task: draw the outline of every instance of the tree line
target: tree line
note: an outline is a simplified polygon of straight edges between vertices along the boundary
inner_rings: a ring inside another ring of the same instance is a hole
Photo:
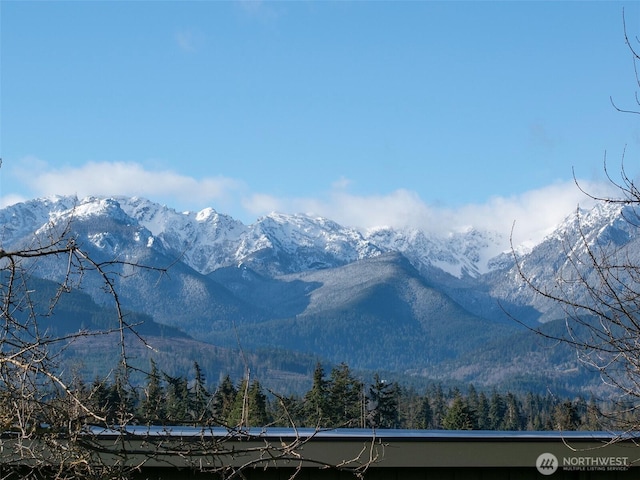
[[[76,397],[82,399],[94,414],[105,419],[109,424],[223,426],[230,428],[267,426],[325,428],[374,428],[476,430],[599,430],[612,427],[602,423],[608,418],[604,411],[606,406],[592,398],[559,398],[551,394],[478,391],[472,384],[464,388],[446,388],[438,383],[431,384],[421,392],[383,379],[375,373],[370,382],[362,382],[345,363],[330,368],[328,375],[322,363],[315,366],[311,388],[304,394],[283,396],[265,389],[258,379],[243,378],[235,383],[227,374],[214,388],[208,385],[203,371],[195,361],[190,377],[174,376],[161,372],[152,359],[150,368],[143,383],[136,387],[129,386],[116,375],[113,380],[96,379],[91,385],[76,380],[74,390]]]

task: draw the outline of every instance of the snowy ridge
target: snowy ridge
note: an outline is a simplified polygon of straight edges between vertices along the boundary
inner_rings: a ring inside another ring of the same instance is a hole
[[[87,237],[96,247],[114,249],[120,233],[123,241],[133,241],[177,258],[201,274],[208,274],[220,268],[244,264],[271,276],[323,268],[330,268],[377,256],[386,252],[401,252],[419,269],[427,267],[441,270],[457,278],[467,277],[476,278],[503,264],[493,260],[502,239],[499,233],[482,231],[473,228],[441,238],[417,229],[397,229],[382,227],[363,232],[340,225],[329,219],[299,214],[294,215],[275,213],[265,216],[248,226],[211,208],[195,212],[181,212],[139,197],[88,197],[80,200],[74,197],[53,197],[17,204],[0,210],[2,241],[27,237],[50,223],[74,220],[84,224]],[[123,235],[126,229],[133,230],[129,235]]]
[[[367,240],[355,229],[343,227],[328,219],[300,214],[292,215],[274,213],[261,218],[251,226],[248,234],[235,255],[237,259],[245,259],[265,249],[277,251],[280,256],[288,256],[293,262],[286,270],[286,274],[308,269],[328,268],[379,255],[381,250]]]
[[[404,254],[415,266],[429,266],[437,268],[457,278],[465,276],[476,277],[491,270],[493,254],[501,241],[501,237],[498,233],[484,232],[474,229],[469,229],[465,232],[453,233],[445,237],[428,236],[423,231],[416,229],[397,230],[385,227],[370,230],[366,236],[370,241],[387,251],[396,251]]]
[[[130,198],[117,197],[124,211],[130,216],[135,218],[151,232],[154,237],[154,243],[158,243],[200,273],[208,273],[230,263],[229,257],[247,231],[247,227],[228,216],[219,214],[211,207],[198,212],[186,212],[178,213],[174,209],[137,197]]]
[[[326,270],[327,278],[332,278],[332,270],[361,262],[380,266],[375,260],[388,253],[400,253],[430,285],[441,290],[469,311],[485,317],[500,318],[506,315],[498,305],[509,305],[531,322],[559,318],[557,308],[525,285],[522,274],[543,290],[557,288],[560,272],[571,267],[568,252],[584,255],[585,246],[595,242],[613,249],[624,248],[625,261],[640,264],[640,237],[637,232],[636,212],[630,206],[602,205],[588,211],[579,211],[566,217],[556,230],[536,245],[515,248],[515,259],[511,252],[499,253],[505,239],[500,234],[472,228],[445,236],[430,235],[418,229],[381,227],[362,232],[339,224],[329,219],[300,214],[269,214],[248,226],[209,207],[197,212],[181,212],[138,197],[89,197],[79,200],[72,197],[54,197],[16,204],[0,210],[0,248],[9,249],[44,241],[67,229],[90,253],[106,260],[117,258],[162,267],[173,264],[173,271],[181,273],[178,295],[191,299],[189,304],[204,307],[213,297],[204,286],[208,280],[220,283],[206,288],[225,288],[227,293],[216,290],[216,298],[241,290],[244,297],[251,296],[257,285],[275,281],[272,287],[284,298],[296,298],[297,290],[286,291],[287,275]],[[308,299],[304,297],[293,302],[299,309]],[[240,279],[238,271],[248,272]],[[519,269],[513,265],[516,257]]]
[[[585,241],[621,254],[625,264],[640,265],[640,236],[635,225],[624,220],[636,218],[633,208],[607,205],[568,216],[555,231],[527,250],[516,248],[517,268],[511,252],[496,255],[505,239],[498,233],[471,228],[444,236],[431,235],[419,229],[381,227],[363,231],[340,225],[329,219],[306,215],[270,214],[247,226],[209,207],[198,212],[181,212],[142,198],[114,197],[54,197],[17,204],[0,210],[0,248],[9,250],[48,241],[62,231],[76,240],[91,258],[106,261],[125,310],[147,315],[159,324],[174,327],[195,339],[234,349],[240,336],[247,351],[267,349],[304,353],[336,363],[347,362],[359,368],[383,369],[430,376],[430,371],[452,378],[511,382],[537,380],[541,364],[527,360],[529,353],[503,347],[513,339],[522,343],[518,322],[533,326],[567,317],[564,309],[544,296],[537,295],[523,277],[544,291],[562,288],[562,275],[569,279],[572,298],[582,301],[589,290],[574,288],[567,251],[584,256]],[[67,277],[67,263],[57,258],[43,258],[28,267],[36,277],[56,281]],[[82,275],[82,288],[99,306],[105,303],[104,283],[92,275]],[[598,285],[587,269],[583,277],[588,285]],[[134,269],[127,261],[151,268]],[[169,267],[167,276],[153,269]],[[562,377],[559,381],[565,386],[572,378]],[[546,346],[539,357],[548,358]]]
[[[17,204],[0,210],[3,239],[7,240],[28,237],[48,224],[74,220],[93,224],[91,242],[100,249],[117,242],[108,231],[100,231],[100,224],[116,222],[137,230],[137,236],[147,247],[168,252],[202,274],[207,274],[219,268],[246,263],[259,269],[267,261],[278,261],[270,273],[291,273],[308,269],[329,268],[395,251],[402,253],[418,267],[428,266],[438,268],[456,277],[467,275],[475,277],[491,269],[487,255],[497,243],[498,235],[473,230],[443,238],[434,237],[416,229],[397,230],[383,226],[363,233],[351,228],[342,226],[328,219],[300,214],[293,215],[273,213],[248,226],[211,208],[204,209],[199,212],[178,212],[171,208],[137,197],[88,197],[80,200],[74,197],[53,197]]]
[[[76,197],[65,197],[56,196],[52,197],[28,201],[10,206],[0,210],[0,241],[4,247],[9,247],[17,241],[29,236],[32,236],[37,229],[45,225],[55,218],[57,212],[71,209],[77,202]]]

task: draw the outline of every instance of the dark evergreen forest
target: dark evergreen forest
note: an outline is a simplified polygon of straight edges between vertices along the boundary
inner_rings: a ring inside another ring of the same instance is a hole
[[[75,394],[86,401],[96,413],[114,424],[164,425],[221,426],[229,428],[276,426],[282,427],[435,429],[462,430],[601,430],[613,427],[606,413],[612,406],[592,398],[560,398],[551,394],[478,391],[472,384],[463,389],[432,383],[422,391],[386,381],[376,374],[366,383],[359,380],[345,363],[335,366],[327,372],[321,363],[316,366],[311,387],[305,394],[283,396],[265,389],[257,379],[245,378],[234,382],[228,374],[215,386],[209,385],[201,368],[196,361],[188,377],[174,377],[160,371],[152,360],[145,382],[137,387],[128,386],[116,376],[113,381],[95,380],[90,386],[78,380],[75,386]]]

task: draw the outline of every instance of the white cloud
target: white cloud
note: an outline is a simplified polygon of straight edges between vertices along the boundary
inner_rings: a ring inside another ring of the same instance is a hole
[[[263,215],[273,211],[282,211],[290,213],[302,212],[327,217],[341,224],[355,227],[363,230],[379,226],[414,227],[441,235],[464,230],[473,227],[501,233],[503,237],[502,250],[509,249],[509,238],[513,228],[513,243],[518,245],[538,242],[579,206],[587,208],[593,205],[593,201],[578,189],[573,181],[553,184],[539,189],[508,197],[494,196],[484,203],[452,207],[427,205],[416,192],[400,189],[385,195],[356,195],[346,192],[345,187],[349,182],[343,178],[334,185],[334,190],[325,198],[302,198],[284,199],[255,194],[245,201],[245,208],[255,215]],[[610,188],[607,184],[585,181],[580,184],[588,192],[598,195],[605,195]]]
[[[168,170],[155,171],[146,169],[141,164],[121,162],[89,162],[79,167],[49,168],[43,162],[39,162],[39,166],[36,170],[31,166],[13,172],[38,196],[47,196],[56,194],[85,196],[92,195],[121,195],[149,197],[150,199],[165,198],[172,198],[178,203],[196,206],[213,201],[227,203],[245,188],[244,182],[220,176],[197,179]]]
[[[340,178],[332,183],[332,188],[335,189],[340,190],[344,190],[351,184],[351,180],[343,176],[340,177]]]
[[[198,179],[169,170],[150,170],[137,163],[115,162],[93,162],[77,167],[52,168],[36,158],[28,158],[21,162],[21,169],[13,169],[13,175],[30,188],[34,197],[60,194],[84,196],[93,195],[121,195],[146,197],[178,209],[200,210],[208,205],[246,222],[272,212],[305,213],[327,217],[343,225],[363,229],[382,226],[413,227],[443,235],[473,227],[502,233],[504,240],[503,249],[509,248],[509,235],[515,222],[513,233],[515,245],[538,242],[578,206],[589,207],[594,203],[572,182],[558,183],[510,197],[495,196],[482,203],[455,207],[426,204],[416,192],[403,189],[380,195],[358,195],[348,192],[350,181],[345,178],[338,179],[327,194],[320,197],[285,198],[259,192],[251,192],[245,183],[236,179],[219,176]],[[583,181],[581,187],[594,195],[611,195],[611,185],[601,182]],[[0,198],[0,206],[23,200],[24,193],[13,193]]]
[[[28,199],[20,195],[12,194],[7,194],[9,195],[4,195],[0,196],[0,208],[3,208],[7,206],[26,201]]]
[[[502,233],[506,243],[512,231],[514,245],[537,243],[547,235],[567,216],[573,213],[579,205],[587,208],[593,206],[594,202],[578,189],[573,181],[551,185],[510,197],[492,197],[485,204],[467,205],[459,208],[451,212],[452,223],[463,229],[465,225],[473,226]],[[584,184],[588,189],[601,190],[597,184]]]
[[[255,193],[249,195],[242,199],[242,207],[253,215],[258,216],[268,214],[272,212],[280,212],[287,211],[287,201],[268,194]]]
[[[419,226],[428,230],[435,216],[435,210],[420,199],[417,193],[408,190],[400,189],[385,195],[356,196],[343,191],[334,191],[331,196],[331,203],[335,212],[335,220],[361,228],[369,228],[377,226],[395,226],[399,227],[412,226]]]

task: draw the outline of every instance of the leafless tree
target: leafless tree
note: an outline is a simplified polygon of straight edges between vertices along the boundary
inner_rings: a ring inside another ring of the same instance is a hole
[[[585,190],[576,179],[576,186],[592,200],[601,205],[615,207],[621,218],[620,232],[629,237],[625,240],[598,235],[585,223],[587,219],[578,209],[575,215],[576,231],[566,234],[563,243],[566,260],[556,273],[552,287],[547,287],[529,274],[523,261],[512,248],[518,271],[524,282],[539,295],[562,306],[566,316],[566,335],[555,336],[538,329],[538,333],[573,346],[580,361],[599,372],[604,382],[620,394],[608,424],[612,428],[627,428],[637,430],[640,425],[640,259],[637,242],[626,241],[640,234],[640,191],[634,178],[625,168],[625,153],[623,152],[619,174],[613,175],[609,171],[605,154],[604,171],[616,194],[609,196],[594,195]],[[632,42],[627,32],[623,13],[624,38],[632,56],[638,87],[640,83],[637,66],[640,56],[636,47],[640,43],[636,37]],[[639,114],[638,110],[620,108],[611,100],[617,112]],[[636,93],[636,101],[640,107],[640,100]]]
[[[125,399],[135,397],[138,390],[131,380],[136,368],[131,364],[128,349],[133,340],[151,349],[122,308],[117,288],[117,275],[142,269],[150,269],[163,276],[167,269],[142,265],[134,260],[113,259],[97,261],[83,248],[81,239],[74,233],[73,218],[58,222],[52,221],[26,244],[0,248],[0,478],[93,478],[100,479],[129,478],[140,474],[142,468],[149,464],[214,472],[221,478],[242,478],[244,469],[284,462],[295,476],[303,464],[335,468],[361,475],[371,463],[380,459],[379,446],[372,437],[368,447],[334,463],[302,456],[303,448],[317,432],[300,433],[291,420],[292,435],[285,442],[262,435],[261,428],[250,430],[248,425],[193,427],[188,435],[175,435],[161,426],[140,426]],[[89,386],[65,361],[65,353],[74,343],[105,335],[117,338],[117,365],[111,375],[110,385],[120,400],[116,410],[106,414],[96,399],[102,385],[100,381]],[[88,282],[100,283],[109,301],[114,320],[111,327],[99,330],[87,329],[63,333],[47,327],[56,323],[55,312],[71,294]],[[57,281],[44,281],[38,278],[43,264],[47,270],[54,266]]]
[[[70,448],[76,445],[68,440],[78,438],[88,424],[107,424],[107,419],[91,404],[92,393],[73,375],[68,373],[68,366],[62,362],[64,352],[75,340],[100,335],[118,335],[120,382],[126,383],[130,369],[125,341],[127,336],[134,336],[140,341],[145,342],[137,333],[134,325],[129,325],[122,310],[110,268],[116,261],[96,262],[86,252],[72,234],[70,220],[61,225],[52,222],[27,245],[22,245],[14,249],[0,249],[0,318],[2,330],[0,336],[0,426],[4,434],[16,439],[13,452],[22,462],[27,458],[35,473],[43,466],[52,471],[55,466],[63,476],[70,472],[89,468],[90,463],[82,448]],[[98,331],[80,331],[58,335],[45,327],[45,319],[52,316],[63,297],[81,286],[86,276],[97,277],[112,300],[112,306],[116,320],[114,327]],[[40,284],[49,294],[45,305],[42,293],[33,288],[39,261],[56,261],[61,268],[62,277],[53,288]],[[129,420],[124,411],[117,422],[125,427]],[[59,438],[65,438],[64,446],[59,442]],[[49,454],[43,456],[44,446]],[[131,263],[137,268],[145,267]]]

